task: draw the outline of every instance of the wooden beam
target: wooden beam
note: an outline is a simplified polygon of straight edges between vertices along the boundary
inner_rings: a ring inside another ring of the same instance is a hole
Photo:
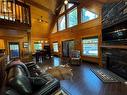
[[[26,4],[27,3],[33,6],[43,10],[52,14],[53,14],[53,11],[50,9],[40,4],[35,2],[36,1],[30,0],[26,0]]]
[[[56,9],[59,7],[59,9],[58,10],[55,10],[55,14],[52,18],[52,21],[50,25],[49,34],[49,36],[52,31],[57,21],[57,19],[59,15],[61,9],[64,3],[64,0],[57,0],[57,5]]]

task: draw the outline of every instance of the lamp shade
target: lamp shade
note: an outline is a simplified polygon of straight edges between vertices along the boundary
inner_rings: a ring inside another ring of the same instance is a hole
[[[5,49],[4,40],[2,39],[0,39],[0,49]]]

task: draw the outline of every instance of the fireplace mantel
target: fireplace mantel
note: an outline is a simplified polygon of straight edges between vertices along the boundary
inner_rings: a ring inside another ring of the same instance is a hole
[[[114,49],[127,49],[127,45],[102,45],[101,48],[105,48]]]

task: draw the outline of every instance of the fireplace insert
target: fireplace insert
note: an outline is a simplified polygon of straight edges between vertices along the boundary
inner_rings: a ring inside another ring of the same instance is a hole
[[[106,63],[106,68],[110,70],[120,76],[127,80],[127,50],[123,49],[105,49],[107,48],[103,49],[103,59],[102,57],[103,61],[104,62]]]

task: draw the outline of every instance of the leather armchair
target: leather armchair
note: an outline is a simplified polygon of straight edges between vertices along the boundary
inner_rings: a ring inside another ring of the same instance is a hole
[[[60,83],[59,81],[48,74],[40,74],[40,75],[35,77],[31,77],[29,71],[25,65],[23,64],[12,64],[8,66],[7,67],[7,80],[6,78],[7,83],[6,88],[5,95],[50,95],[54,92],[60,88]]]

